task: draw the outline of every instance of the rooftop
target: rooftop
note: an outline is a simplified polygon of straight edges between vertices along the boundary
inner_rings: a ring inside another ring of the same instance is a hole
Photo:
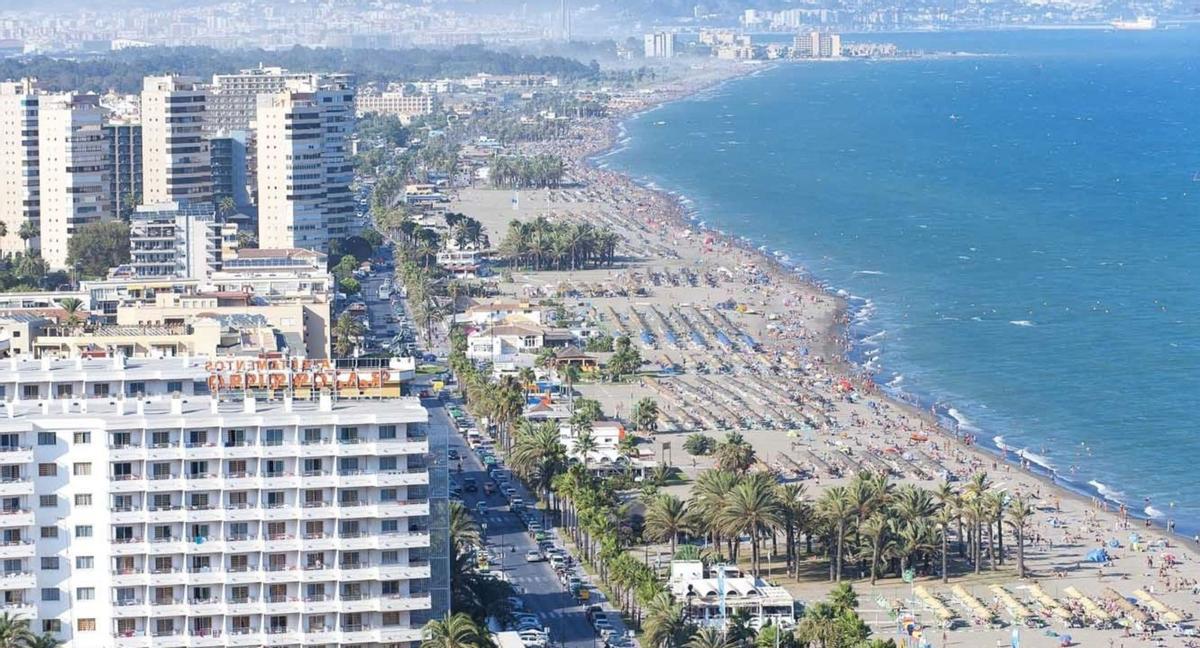
[[[247,400],[227,401],[208,396],[160,396],[145,398],[70,399],[52,400],[9,401],[0,405],[0,431],[10,431],[36,424],[40,427],[63,425],[121,428],[136,427],[154,418],[154,425],[203,427],[208,426],[252,426],[267,423],[283,425],[337,423],[427,423],[428,415],[418,399],[410,397],[374,400],[336,399],[324,396],[317,400]]]

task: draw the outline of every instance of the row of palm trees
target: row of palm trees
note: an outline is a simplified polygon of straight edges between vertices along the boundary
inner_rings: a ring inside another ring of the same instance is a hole
[[[555,222],[541,216],[531,222],[511,221],[499,249],[502,256],[512,264],[536,270],[550,269],[563,270],[574,270],[605,265],[611,267],[615,261],[616,249],[621,239],[617,233],[606,227],[598,228],[589,223]]]
[[[911,568],[933,574],[933,561],[939,560],[942,580],[948,579],[952,536],[958,556],[970,563],[976,573],[1003,565],[1005,529],[1010,532],[1015,544],[1018,575],[1025,578],[1024,548],[1026,532],[1033,510],[1028,501],[993,490],[986,473],[980,473],[957,489],[946,482],[933,491],[908,484],[897,486],[878,473],[861,473],[847,485],[829,487],[814,501],[809,499],[803,484],[780,484],[770,471],[740,472],[719,467],[699,474],[687,502],[670,495],[659,495],[647,503],[646,536],[670,543],[673,552],[680,537],[706,538],[710,551],[738,560],[744,538],[750,543],[750,570],[757,576],[762,569],[760,548],[765,541],[774,547],[782,535],[788,574],[799,574],[801,537],[809,555],[817,543],[829,560],[829,580],[841,581],[848,564],[857,565],[860,574],[868,575],[872,584],[883,574],[902,576]],[[726,440],[716,452],[736,456],[736,444]]]
[[[518,156],[510,155],[496,155],[491,158],[489,165],[490,179],[494,187],[506,189],[541,188],[557,187],[565,176],[566,167],[561,157],[553,155]]]

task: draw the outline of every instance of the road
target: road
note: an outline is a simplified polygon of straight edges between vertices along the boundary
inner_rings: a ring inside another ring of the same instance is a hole
[[[548,562],[527,563],[525,559],[526,552],[538,548],[519,517],[510,511],[507,501],[499,492],[491,496],[484,495],[483,484],[490,479],[475,455],[459,434],[451,434],[449,447],[457,451],[462,460],[463,473],[452,473],[452,479],[460,485],[465,477],[474,477],[479,487],[479,492],[463,492],[464,502],[473,513],[479,501],[483,501],[486,507],[480,523],[486,523],[486,545],[494,556],[503,556],[491,565],[494,571],[502,571],[510,582],[524,592],[520,595],[528,611],[537,615],[550,630],[553,643],[571,648],[589,648],[602,645],[585,616],[585,606],[578,604],[562,586],[555,572]],[[526,503],[537,501],[517,481],[514,485]],[[444,417],[451,430],[456,429],[444,409],[438,408],[430,415]],[[604,604],[603,594],[592,588],[593,599],[589,604]]]

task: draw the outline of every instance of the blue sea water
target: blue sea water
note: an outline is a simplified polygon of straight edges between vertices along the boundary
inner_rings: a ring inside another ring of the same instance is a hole
[[[1145,32],[1051,31],[874,36],[930,51],[970,51],[986,56],[896,61],[785,64],[627,121],[628,143],[599,162],[689,197],[700,221],[786,254],[823,282],[870,301],[854,331],[880,347],[881,383],[955,407],[964,428],[1042,456],[1065,482],[1128,503],[1133,511],[1178,519],[1180,530],[1200,529],[1200,495],[1194,487],[1200,447],[1196,418],[1200,387],[1200,29]]]

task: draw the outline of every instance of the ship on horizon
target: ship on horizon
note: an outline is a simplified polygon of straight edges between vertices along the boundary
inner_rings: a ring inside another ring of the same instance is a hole
[[[1148,30],[1153,30],[1158,28],[1158,20],[1154,17],[1140,16],[1133,20],[1116,20],[1111,23],[1112,27],[1117,30],[1141,31]]]

